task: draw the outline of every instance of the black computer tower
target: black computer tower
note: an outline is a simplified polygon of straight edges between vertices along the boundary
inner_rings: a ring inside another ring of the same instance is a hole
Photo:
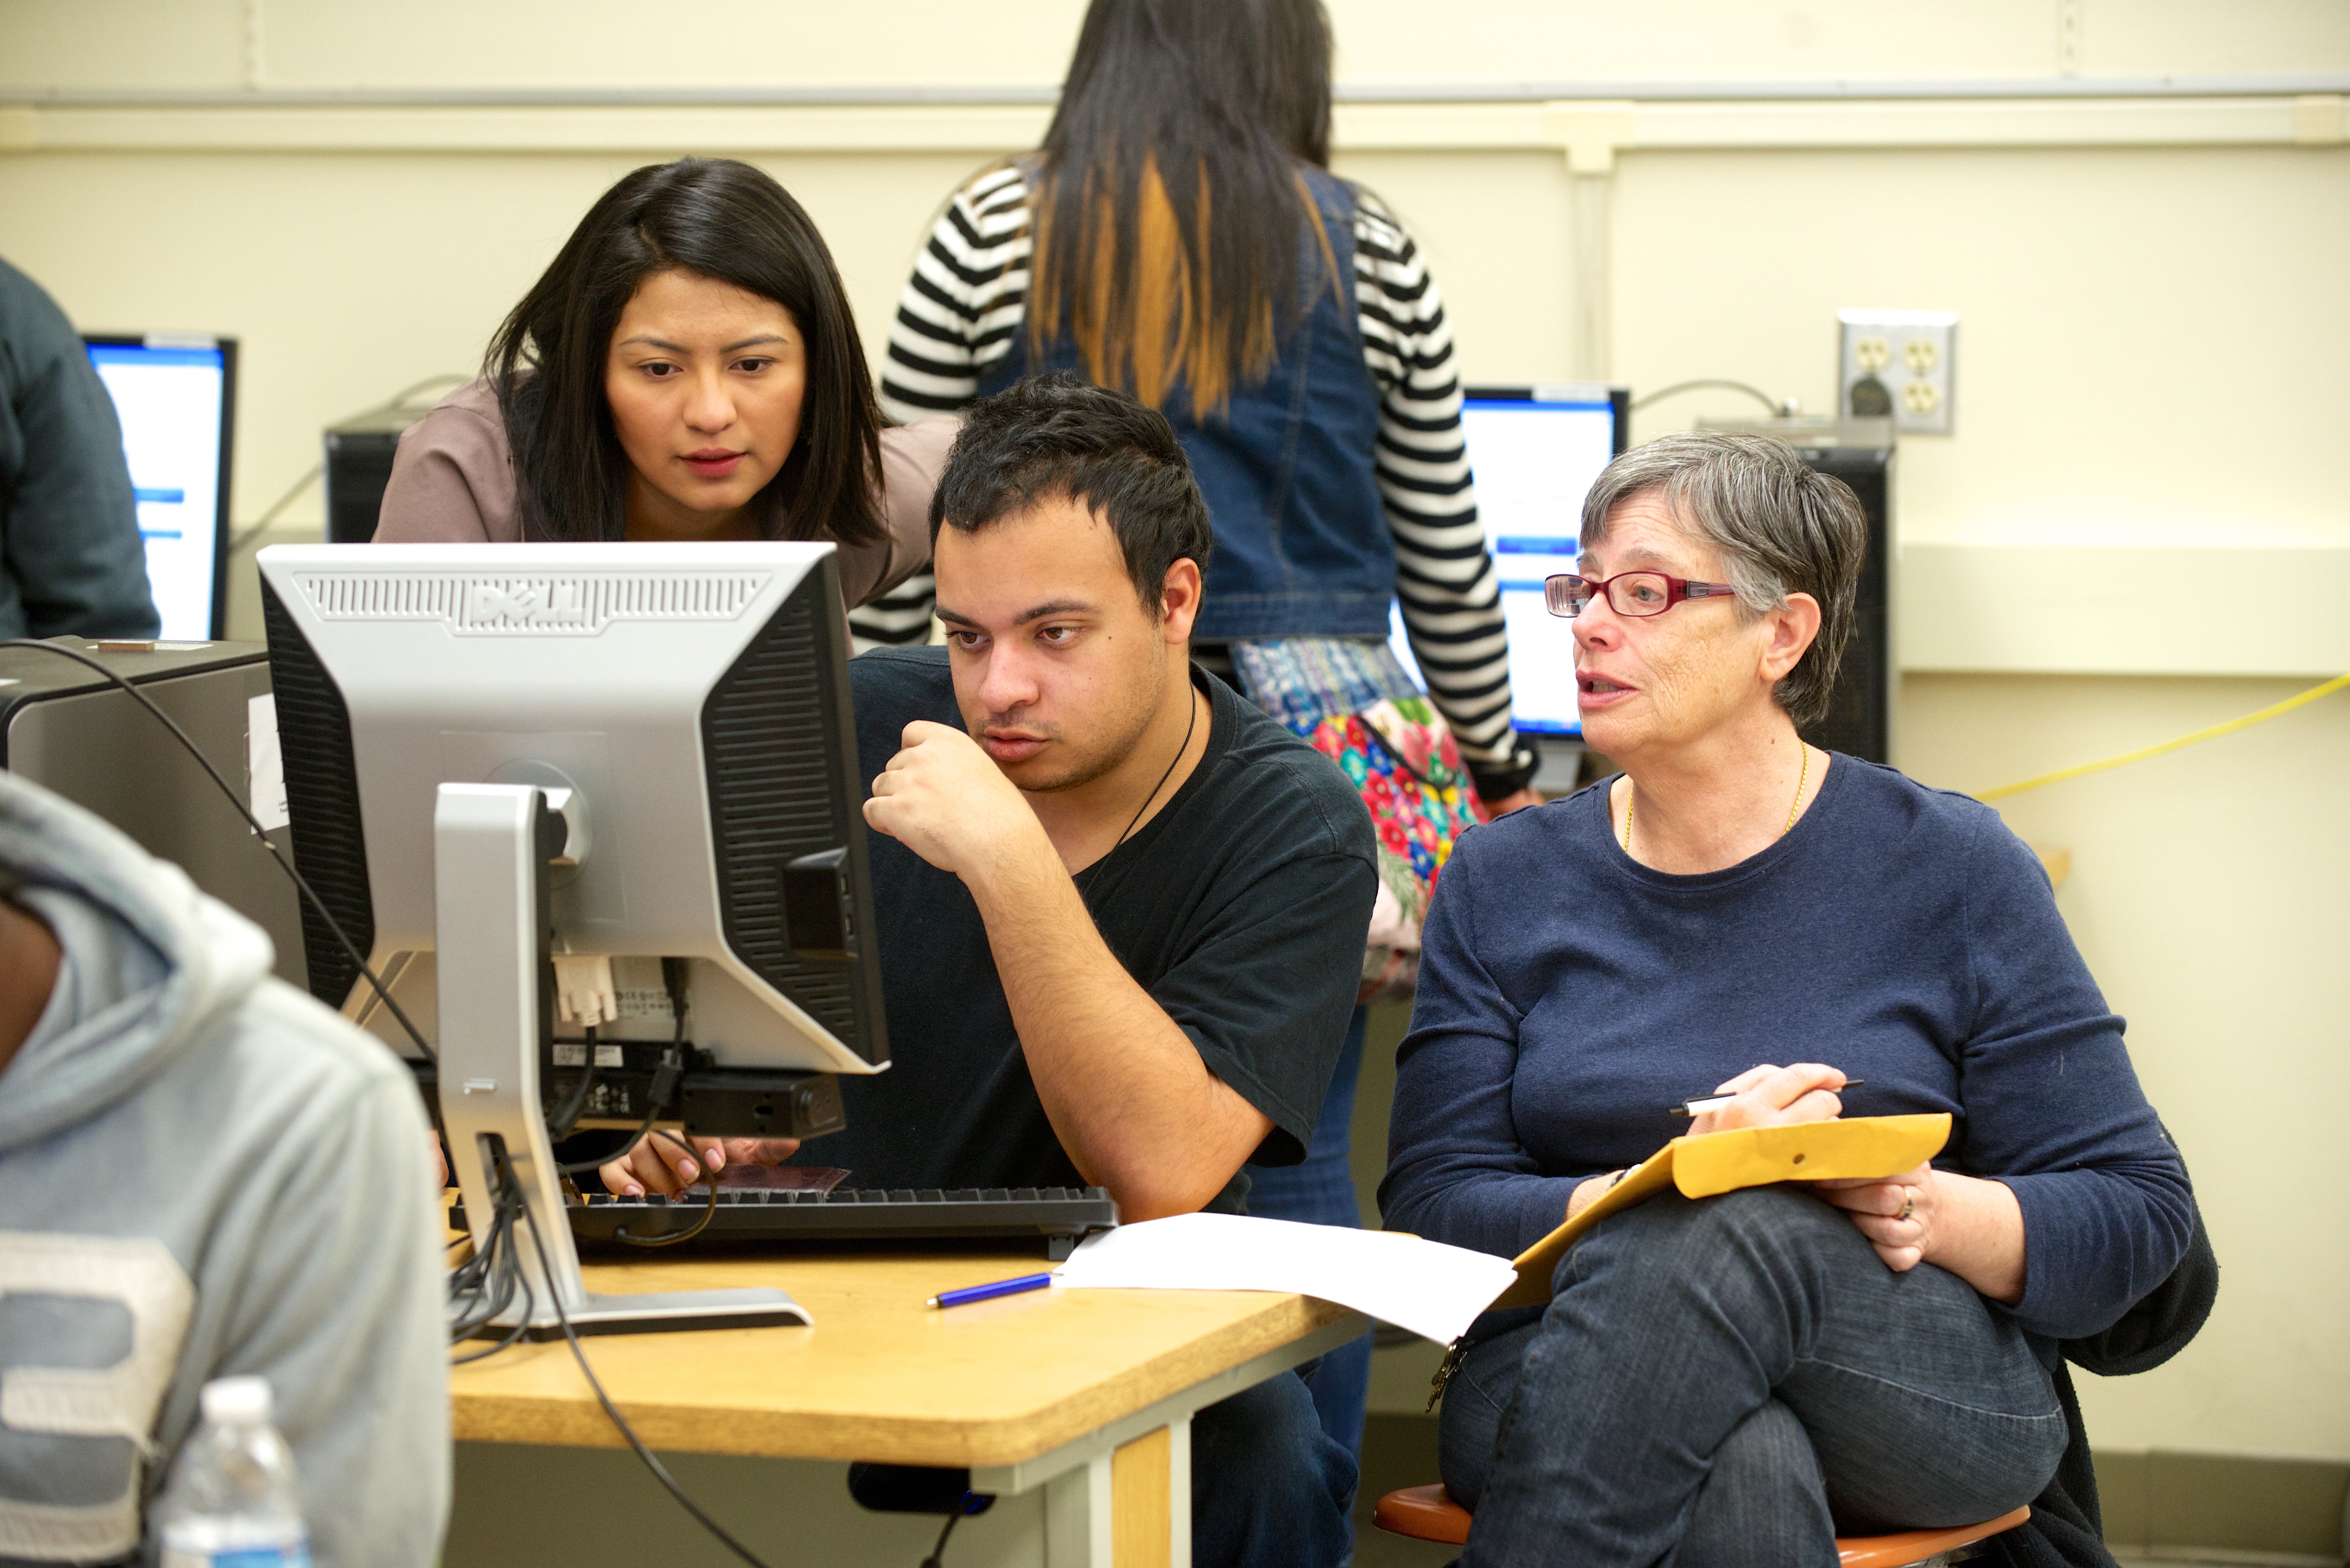
[[[1831,422],[1793,421],[1733,423],[1707,421],[1705,428],[1768,435],[1789,442],[1810,466],[1851,486],[1868,520],[1867,551],[1856,597],[1854,627],[1842,660],[1828,715],[1804,732],[1804,738],[1815,745],[1874,762],[1891,763],[1894,704],[1898,691],[1893,638],[1894,563],[1890,516],[1895,441],[1892,421],[1862,419]]]
[[[324,464],[328,543],[368,543],[373,536],[401,433],[430,411],[425,407],[403,405],[369,411],[326,430]]]

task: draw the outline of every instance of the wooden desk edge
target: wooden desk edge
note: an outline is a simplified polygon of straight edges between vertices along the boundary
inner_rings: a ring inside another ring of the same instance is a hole
[[[1268,1294],[1266,1309],[1052,1403],[993,1419],[791,1411],[713,1411],[706,1407],[615,1398],[623,1414],[647,1445],[659,1450],[826,1460],[856,1459],[968,1468],[1012,1465],[1037,1458],[1182,1389],[1191,1387],[1351,1314],[1351,1309],[1315,1298]],[[452,1437],[458,1441],[598,1448],[626,1446],[583,1379],[562,1397],[452,1390]],[[558,1341],[546,1347],[568,1360],[568,1350]],[[597,1340],[582,1341],[592,1366]]]

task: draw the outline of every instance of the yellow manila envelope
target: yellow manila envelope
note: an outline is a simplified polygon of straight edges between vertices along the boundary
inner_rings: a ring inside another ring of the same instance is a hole
[[[1939,1153],[1948,1140],[1951,1117],[1946,1113],[1852,1118],[1739,1129],[1674,1138],[1575,1216],[1514,1260],[1517,1280],[1488,1309],[1542,1305],[1552,1298],[1551,1280],[1560,1256],[1588,1228],[1670,1186],[1688,1198],[1700,1198],[1784,1181],[1884,1178],[1908,1171]]]

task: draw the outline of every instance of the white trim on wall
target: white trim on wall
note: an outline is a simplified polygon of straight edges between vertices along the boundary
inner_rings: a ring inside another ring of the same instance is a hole
[[[2114,97],[2077,95],[1952,99],[1582,99],[1340,103],[1335,110],[1334,144],[1343,151],[1561,151],[1581,172],[1605,172],[1616,152],[1666,150],[2219,146],[2340,146],[2350,140],[2350,95],[2335,94]],[[268,103],[244,94],[163,103],[22,102],[0,105],[0,151],[650,151],[686,147],[750,152],[997,152],[1036,146],[1051,112],[1049,103],[327,102],[301,97]]]

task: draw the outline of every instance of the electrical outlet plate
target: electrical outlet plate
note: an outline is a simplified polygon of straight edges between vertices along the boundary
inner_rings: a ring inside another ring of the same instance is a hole
[[[1899,433],[1949,433],[1953,431],[1955,312],[1874,309],[1840,310],[1839,410],[1847,418],[1891,417]]]

